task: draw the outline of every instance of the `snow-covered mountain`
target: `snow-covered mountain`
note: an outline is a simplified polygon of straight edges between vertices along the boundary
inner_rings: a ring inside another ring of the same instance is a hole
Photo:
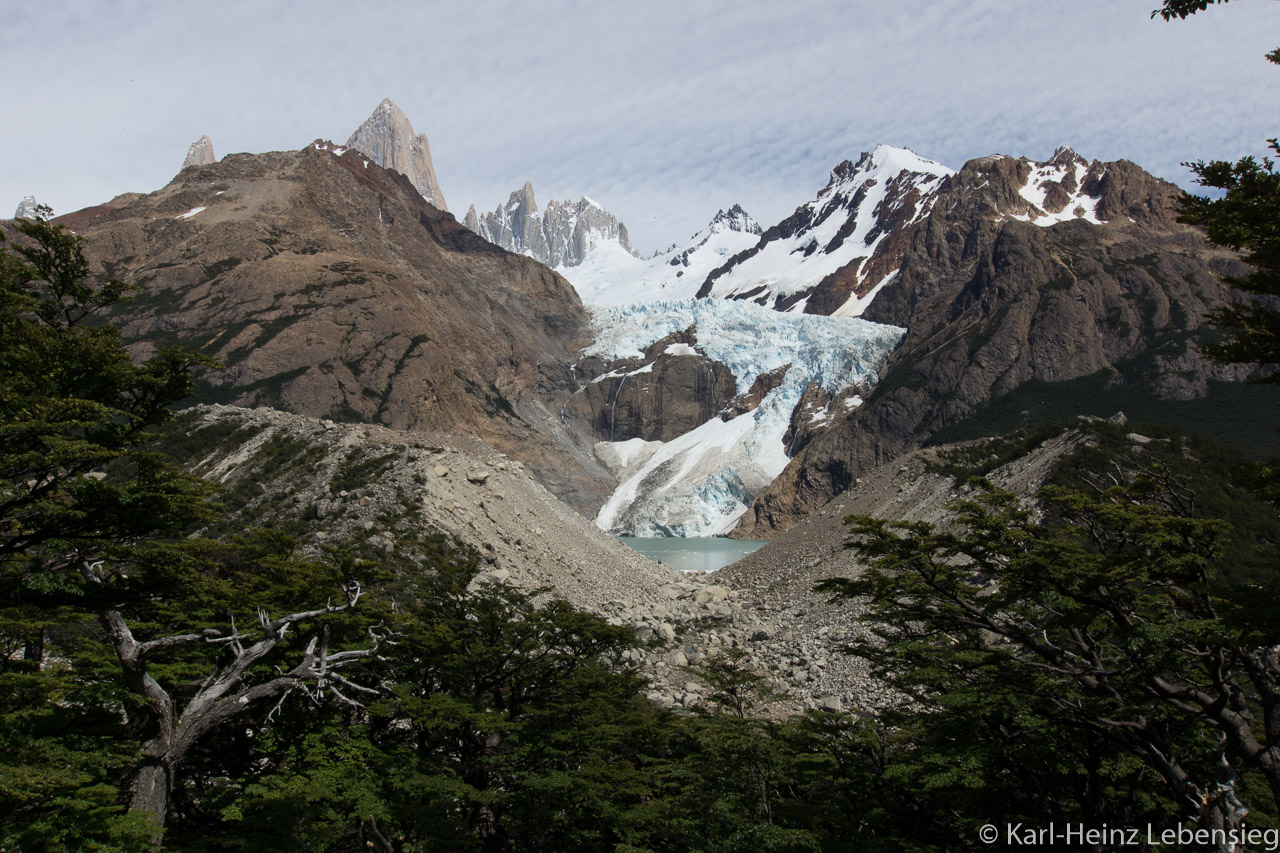
[[[722,210],[682,248],[675,246],[648,259],[641,259],[606,242],[598,245],[577,265],[557,269],[575,288],[584,303],[600,305],[617,305],[658,300],[679,300],[693,298],[709,273],[757,243],[762,232],[759,224],[736,203],[728,211]]]
[[[873,290],[887,281],[897,265],[874,258],[882,245],[927,214],[939,185],[955,171],[907,150],[881,145],[855,162],[845,161],[833,169],[828,184],[814,200],[798,207],[792,215],[768,230],[757,244],[711,273],[698,291],[697,296],[752,300],[775,310],[857,316],[874,295]],[[824,293],[824,311],[808,304],[820,288],[830,292],[838,279],[842,300],[837,305]]]
[[[676,247],[645,260],[602,240],[581,261],[557,267],[587,304],[608,305],[698,297],[749,300],[779,311],[858,317],[897,273],[915,230],[927,217],[955,170],[904,149],[881,145],[854,161],[844,161],[832,170],[828,183],[813,200],[798,207],[792,215],[765,231],[737,205],[721,213],[683,249]],[[1016,185],[993,195],[997,217],[1024,220],[1044,227],[1076,218],[1099,225],[1098,207],[1106,164],[1086,160],[1063,146],[1045,163],[995,154],[992,160],[1007,161]]]
[[[553,268],[571,268],[581,263],[592,252],[598,250],[639,259],[631,246],[626,227],[600,204],[584,196],[577,202],[552,200],[544,212],[538,209],[531,182],[526,182],[521,189],[511,194],[507,203],[488,213],[478,214],[473,204],[462,221],[466,227],[493,243],[513,252],[527,255]]]
[[[696,343],[671,343],[662,354],[695,351],[729,368],[737,381],[739,396],[717,415],[670,441],[598,441],[594,455],[613,471],[620,484],[597,514],[596,525],[620,535],[653,536],[712,536],[730,532],[756,496],[768,487],[789,462],[788,437],[799,402],[820,388],[825,404],[807,414],[810,421],[824,422],[836,408],[848,410],[862,403],[861,392],[874,385],[880,367],[905,330],[858,319],[785,314],[745,302],[712,299],[692,299],[592,308],[595,341],[583,357],[638,358],[656,342],[675,333],[691,334]],[[590,381],[628,381],[641,386],[651,381],[655,364],[649,360],[625,372],[611,371]],[[771,385],[761,398],[741,392]]]

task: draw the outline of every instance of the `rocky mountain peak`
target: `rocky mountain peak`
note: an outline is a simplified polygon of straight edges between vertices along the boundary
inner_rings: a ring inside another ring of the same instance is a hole
[[[347,140],[346,146],[357,150],[381,166],[404,174],[427,201],[441,210],[449,210],[438,182],[431,159],[427,135],[415,132],[405,113],[390,98],[384,98],[370,116]]]
[[[857,315],[866,306],[876,286],[889,280],[905,247],[904,229],[924,219],[939,188],[954,171],[905,149],[882,145],[861,154],[857,161],[845,160],[832,169],[828,183],[811,202],[801,206],[789,217],[763,233],[758,243],[708,275],[697,295],[751,300],[778,310],[828,314]]]
[[[1102,202],[1104,180],[1109,166],[1096,161],[1089,161],[1067,146],[1057,148],[1048,160],[1040,162],[1023,157],[999,156],[978,158],[965,164],[957,179],[959,184],[973,189],[959,202],[974,215],[1021,220],[1045,227],[1061,222],[1079,219],[1096,225],[1113,218],[1114,213]]]
[[[34,219],[35,217],[38,204],[34,196],[24,196],[24,197],[17,207],[14,217],[16,219],[23,218]]]
[[[212,143],[209,135],[203,135],[189,147],[187,154],[182,166],[184,169],[190,166],[208,165],[217,162]]]
[[[711,233],[717,233],[725,230],[757,235],[763,234],[760,226],[740,205],[735,203],[728,211],[719,210],[710,222],[707,230]]]
[[[938,186],[925,219],[897,231],[872,258],[890,259],[886,246],[895,241],[890,282],[866,307],[864,318],[907,328],[907,334],[881,371],[879,384],[866,402],[802,448],[782,475],[754,504],[738,534],[758,537],[788,526],[876,466],[974,414],[1015,393],[1029,417],[1040,417],[1048,404],[1092,407],[1098,392],[1082,389],[1084,380],[1130,388],[1136,399],[1187,399],[1206,394],[1214,382],[1243,379],[1243,368],[1208,363],[1198,348],[1207,328],[1203,318],[1232,298],[1219,276],[1238,267],[1207,243],[1202,233],[1177,221],[1178,188],[1126,161],[1092,162],[1066,147],[1044,162],[1002,155],[974,159]]]
[[[527,180],[520,190],[511,193],[505,208],[513,217],[528,217],[537,213],[538,209],[533,188],[531,183]]]
[[[530,181],[526,181],[520,191],[512,194],[512,199],[518,199],[519,203],[525,211],[531,214],[537,212],[537,205],[535,200],[533,187]]]
[[[613,243],[628,255],[639,257],[631,245],[626,227],[599,203],[584,196],[577,202],[552,200],[543,211],[539,211],[531,182],[526,181],[520,190],[512,192],[507,202],[492,212],[473,216],[470,210],[464,221],[466,227],[493,243],[507,250],[528,255],[549,266],[565,268],[579,265],[596,246]]]
[[[67,215],[58,221],[86,238],[91,261],[143,286],[137,299],[123,305],[113,318],[140,351],[172,340],[213,355],[225,367],[205,373],[209,398],[225,402],[272,406],[311,416],[473,436],[524,459],[554,489],[590,506],[592,497],[613,486],[573,457],[555,450],[559,426],[537,401],[545,386],[562,382],[582,346],[588,318],[568,282],[530,259],[500,251],[427,202],[405,176],[379,166],[357,150],[320,141],[298,151],[226,155],[216,164],[181,172],[163,189],[120,205],[102,205]]]
[[[1088,161],[1083,158],[1068,146],[1059,146],[1053,153],[1048,162],[1049,165],[1062,166],[1077,163],[1088,165]]]

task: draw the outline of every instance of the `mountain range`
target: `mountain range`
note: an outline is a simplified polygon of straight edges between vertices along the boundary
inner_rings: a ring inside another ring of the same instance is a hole
[[[994,154],[951,169],[906,150],[882,146],[834,166],[827,184],[784,220],[764,229],[737,204],[722,210],[686,244],[645,259],[633,252],[625,226],[592,199],[537,206],[530,182],[494,211],[458,222],[446,210],[425,139],[387,99],[342,147],[320,140],[301,150],[189,163],[168,187],[63,216],[108,273],[138,282],[142,292],[117,317],[139,351],[174,340],[216,356],[223,366],[207,373],[205,399],[406,430],[473,435],[522,461],[552,492],[614,533],[770,537],[793,526],[874,468],[937,437],[983,428],[1016,404],[1021,420],[1036,420],[1068,391],[1079,413],[1110,404],[1117,388],[1134,401],[1215,400],[1248,371],[1208,363],[1199,353],[1206,314],[1232,299],[1220,276],[1240,271],[1239,261],[1176,220],[1178,189],[1126,161],[1092,162],[1063,147],[1045,162]],[[191,147],[201,161],[213,155],[207,137]]]

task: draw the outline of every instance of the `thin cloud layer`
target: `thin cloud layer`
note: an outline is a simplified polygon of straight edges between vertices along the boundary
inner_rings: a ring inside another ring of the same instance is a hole
[[[576,2],[438,4],[305,2],[247,3],[124,2],[108,5],[48,1],[10,9],[0,40],[8,69],[6,133],[0,135],[0,216],[28,193],[64,212],[107,200],[120,192],[156,190],[174,176],[191,141],[209,133],[218,154],[297,148],[317,137],[344,140],[384,96],[393,98],[430,141],[437,175],[458,216],[472,203],[491,210],[528,179],[541,201],[590,195],[621,217],[644,252],[683,241],[720,209],[737,202],[767,225],[816,193],[833,165],[881,142],[907,147],[954,167],[975,156],[999,152],[1043,158],[1064,143],[1090,158],[1134,160],[1157,174],[1190,186],[1182,161],[1262,153],[1280,106],[1280,71],[1261,57],[1280,42],[1280,4],[1238,1],[1175,24],[1148,19],[1158,0],[952,0],[647,3],[615,4]]]

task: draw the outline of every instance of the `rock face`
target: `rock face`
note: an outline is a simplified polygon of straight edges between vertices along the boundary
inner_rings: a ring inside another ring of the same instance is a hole
[[[180,174],[163,190],[70,214],[58,220],[86,238],[89,259],[142,290],[116,317],[138,348],[176,341],[212,355],[224,366],[208,373],[207,401],[273,406],[310,416],[476,435],[527,463],[551,489],[591,513],[614,483],[598,462],[572,445],[542,399],[569,386],[569,366],[588,339],[587,316],[568,282],[530,259],[504,252],[468,231],[423,199],[407,179],[351,151],[319,141],[300,151],[226,156],[219,162]]]
[[[38,203],[34,196],[25,196],[17,207],[14,216],[15,219],[23,218],[34,219],[36,215]]]
[[[1179,190],[1128,162],[1091,163],[1062,148],[1044,164],[1000,155],[975,160],[937,185],[928,214],[898,233],[903,244],[891,282],[880,290],[862,316],[909,329],[883,369],[880,382],[862,407],[839,414],[820,435],[805,437],[808,442],[743,519],[735,535],[765,539],[789,527],[850,486],[854,478],[971,415],[985,403],[1032,380],[1051,384],[1095,375],[1171,400],[1203,395],[1210,381],[1243,378],[1243,369],[1206,362],[1195,347],[1204,334],[1204,316],[1232,298],[1220,275],[1240,271],[1238,259],[1209,245],[1201,233],[1176,221]]]
[[[182,167],[209,165],[217,162],[212,143],[208,136],[204,135],[190,146]]]
[[[346,145],[364,154],[377,164],[405,175],[421,195],[431,204],[441,210],[448,210],[445,198],[438,182],[431,159],[427,134],[416,134],[406,115],[389,98],[383,100],[369,117],[347,140]]]
[[[695,350],[696,336],[693,328],[664,337],[647,348],[642,357],[606,361],[599,357],[581,360],[575,366],[575,373],[590,380],[562,406],[562,415],[575,435],[588,436],[596,441],[617,442],[639,439],[646,441],[671,441],[718,415],[736,395],[736,379],[729,368]]]
[[[507,203],[498,207],[492,213],[478,214],[472,204],[464,220],[466,227],[493,243],[509,251],[528,255],[552,268],[573,267],[581,263],[592,249],[604,243],[614,243],[628,254],[639,257],[631,247],[626,227],[598,203],[585,197],[575,203],[568,201],[551,201],[545,211],[539,212],[531,183],[526,182],[520,190],[512,193]]]

